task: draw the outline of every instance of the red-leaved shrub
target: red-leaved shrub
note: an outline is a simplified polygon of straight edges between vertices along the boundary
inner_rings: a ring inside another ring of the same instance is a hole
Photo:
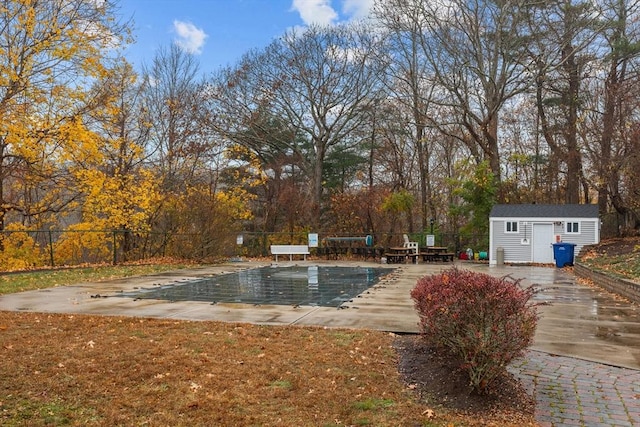
[[[505,371],[508,363],[513,359],[522,355],[533,339],[538,318],[537,304],[530,302],[535,291],[532,287],[525,288],[519,287],[520,281],[507,277],[500,278],[481,273],[453,268],[438,274],[420,278],[411,293],[420,318],[420,324],[423,335],[431,344],[450,353],[461,361],[461,368],[469,374],[471,387],[479,392],[483,392],[499,374]]]

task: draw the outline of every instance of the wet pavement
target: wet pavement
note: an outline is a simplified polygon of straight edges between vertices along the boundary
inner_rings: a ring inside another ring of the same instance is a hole
[[[535,418],[541,426],[549,427],[556,426],[640,426],[640,323],[638,307],[621,298],[600,289],[582,284],[569,270],[539,267],[504,267],[505,272],[515,278],[523,278],[522,285],[533,285],[538,291],[535,300],[546,304],[539,309],[541,315],[533,345],[524,358],[515,361],[509,366],[509,370],[536,400]],[[493,273],[490,267],[487,272]]]
[[[536,400],[535,418],[541,426],[587,426],[591,427],[606,426],[624,426],[628,427],[640,425],[640,371],[598,363],[571,357],[561,356],[539,351],[530,350],[525,357],[510,364],[509,371],[518,378],[525,388]]]
[[[498,276],[509,276],[522,280],[522,286],[533,286],[537,289],[536,300],[546,304],[539,309],[541,316],[532,348],[525,357],[512,363],[509,369],[537,400],[536,419],[544,426],[640,426],[640,321],[638,307],[604,291],[581,284],[569,270],[552,267],[509,266],[490,266],[456,261],[457,266]],[[266,324],[320,325],[330,327],[366,328],[403,333],[418,333],[418,320],[409,293],[420,277],[450,268],[452,264],[424,263],[413,265],[393,265],[394,270],[377,284],[338,308],[297,305],[264,305],[182,301],[174,302],[112,297],[124,292],[182,283],[192,280],[265,265],[257,262],[239,262],[222,265],[90,284],[82,283],[76,285],[0,296],[0,310],[170,318],[190,320],[212,320]],[[315,260],[295,263],[301,265],[344,265],[381,266],[370,262],[332,262]]]

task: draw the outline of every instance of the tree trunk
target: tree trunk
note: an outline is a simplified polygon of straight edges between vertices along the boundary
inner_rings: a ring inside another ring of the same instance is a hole
[[[326,146],[324,142],[319,140],[316,140],[314,145],[316,149],[316,153],[315,162],[313,166],[313,185],[312,210],[313,226],[318,227],[321,223],[321,211],[323,191],[323,177],[324,161]]]
[[[574,26],[576,21],[572,7],[568,4],[565,25],[564,40],[562,52],[562,57],[563,67],[566,73],[568,81],[568,90],[563,94],[565,98],[564,103],[567,110],[566,122],[564,131],[564,135],[566,146],[566,157],[565,161],[567,166],[566,186],[565,195],[565,203],[570,204],[579,203],[579,183],[581,168],[581,158],[577,142],[578,101],[580,80],[578,64],[573,43],[575,36],[575,31]]]

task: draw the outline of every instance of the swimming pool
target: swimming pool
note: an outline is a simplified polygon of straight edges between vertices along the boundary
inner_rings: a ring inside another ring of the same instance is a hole
[[[303,305],[337,307],[373,286],[384,276],[394,270],[390,268],[369,267],[306,266],[269,266],[188,281],[183,283],[160,286],[122,293],[117,296],[139,299],[152,299],[172,301],[195,301],[215,303],[243,303],[248,304]]]

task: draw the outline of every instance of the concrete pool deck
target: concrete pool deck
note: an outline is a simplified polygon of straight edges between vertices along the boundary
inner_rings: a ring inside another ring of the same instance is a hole
[[[523,286],[534,285],[539,291],[535,299],[549,303],[541,307],[539,321],[533,346],[524,357],[513,362],[507,367],[536,401],[535,419],[542,427],[573,426],[640,426],[640,321],[637,307],[613,295],[580,283],[570,271],[551,267],[505,266],[495,267],[456,260],[455,265],[500,277],[507,275],[522,280]],[[51,313],[126,316],[254,323],[272,325],[298,325],[373,329],[399,333],[418,333],[418,320],[409,293],[420,277],[452,268],[452,264],[423,263],[415,265],[388,265],[395,269],[380,282],[340,308],[296,306],[257,305],[197,302],[173,302],[113,297],[119,293],[186,281],[271,264],[255,262],[241,262],[215,266],[93,283],[86,283],[0,296],[0,310]],[[293,263],[300,265],[377,266],[381,264],[362,262],[335,262],[313,260]]]
[[[93,283],[85,283],[0,296],[0,310],[168,318],[188,320],[210,320],[278,325],[310,325],[331,327],[366,328],[399,333],[418,333],[418,318],[409,294],[420,277],[453,267],[451,263],[431,263],[388,265],[394,271],[376,285],[344,305],[341,309],[329,307],[258,305],[180,301],[176,302],[113,297],[119,293],[175,283],[267,265],[274,263],[247,261],[193,269]],[[541,290],[535,298],[550,304],[541,307],[541,315],[532,349],[633,369],[640,369],[640,314],[636,307],[602,291],[580,284],[571,272],[551,267],[513,266],[494,266],[456,261],[457,266],[498,276],[508,275],[522,280],[523,285],[533,285]],[[382,266],[372,262],[311,260],[295,262],[280,262],[279,265]]]

